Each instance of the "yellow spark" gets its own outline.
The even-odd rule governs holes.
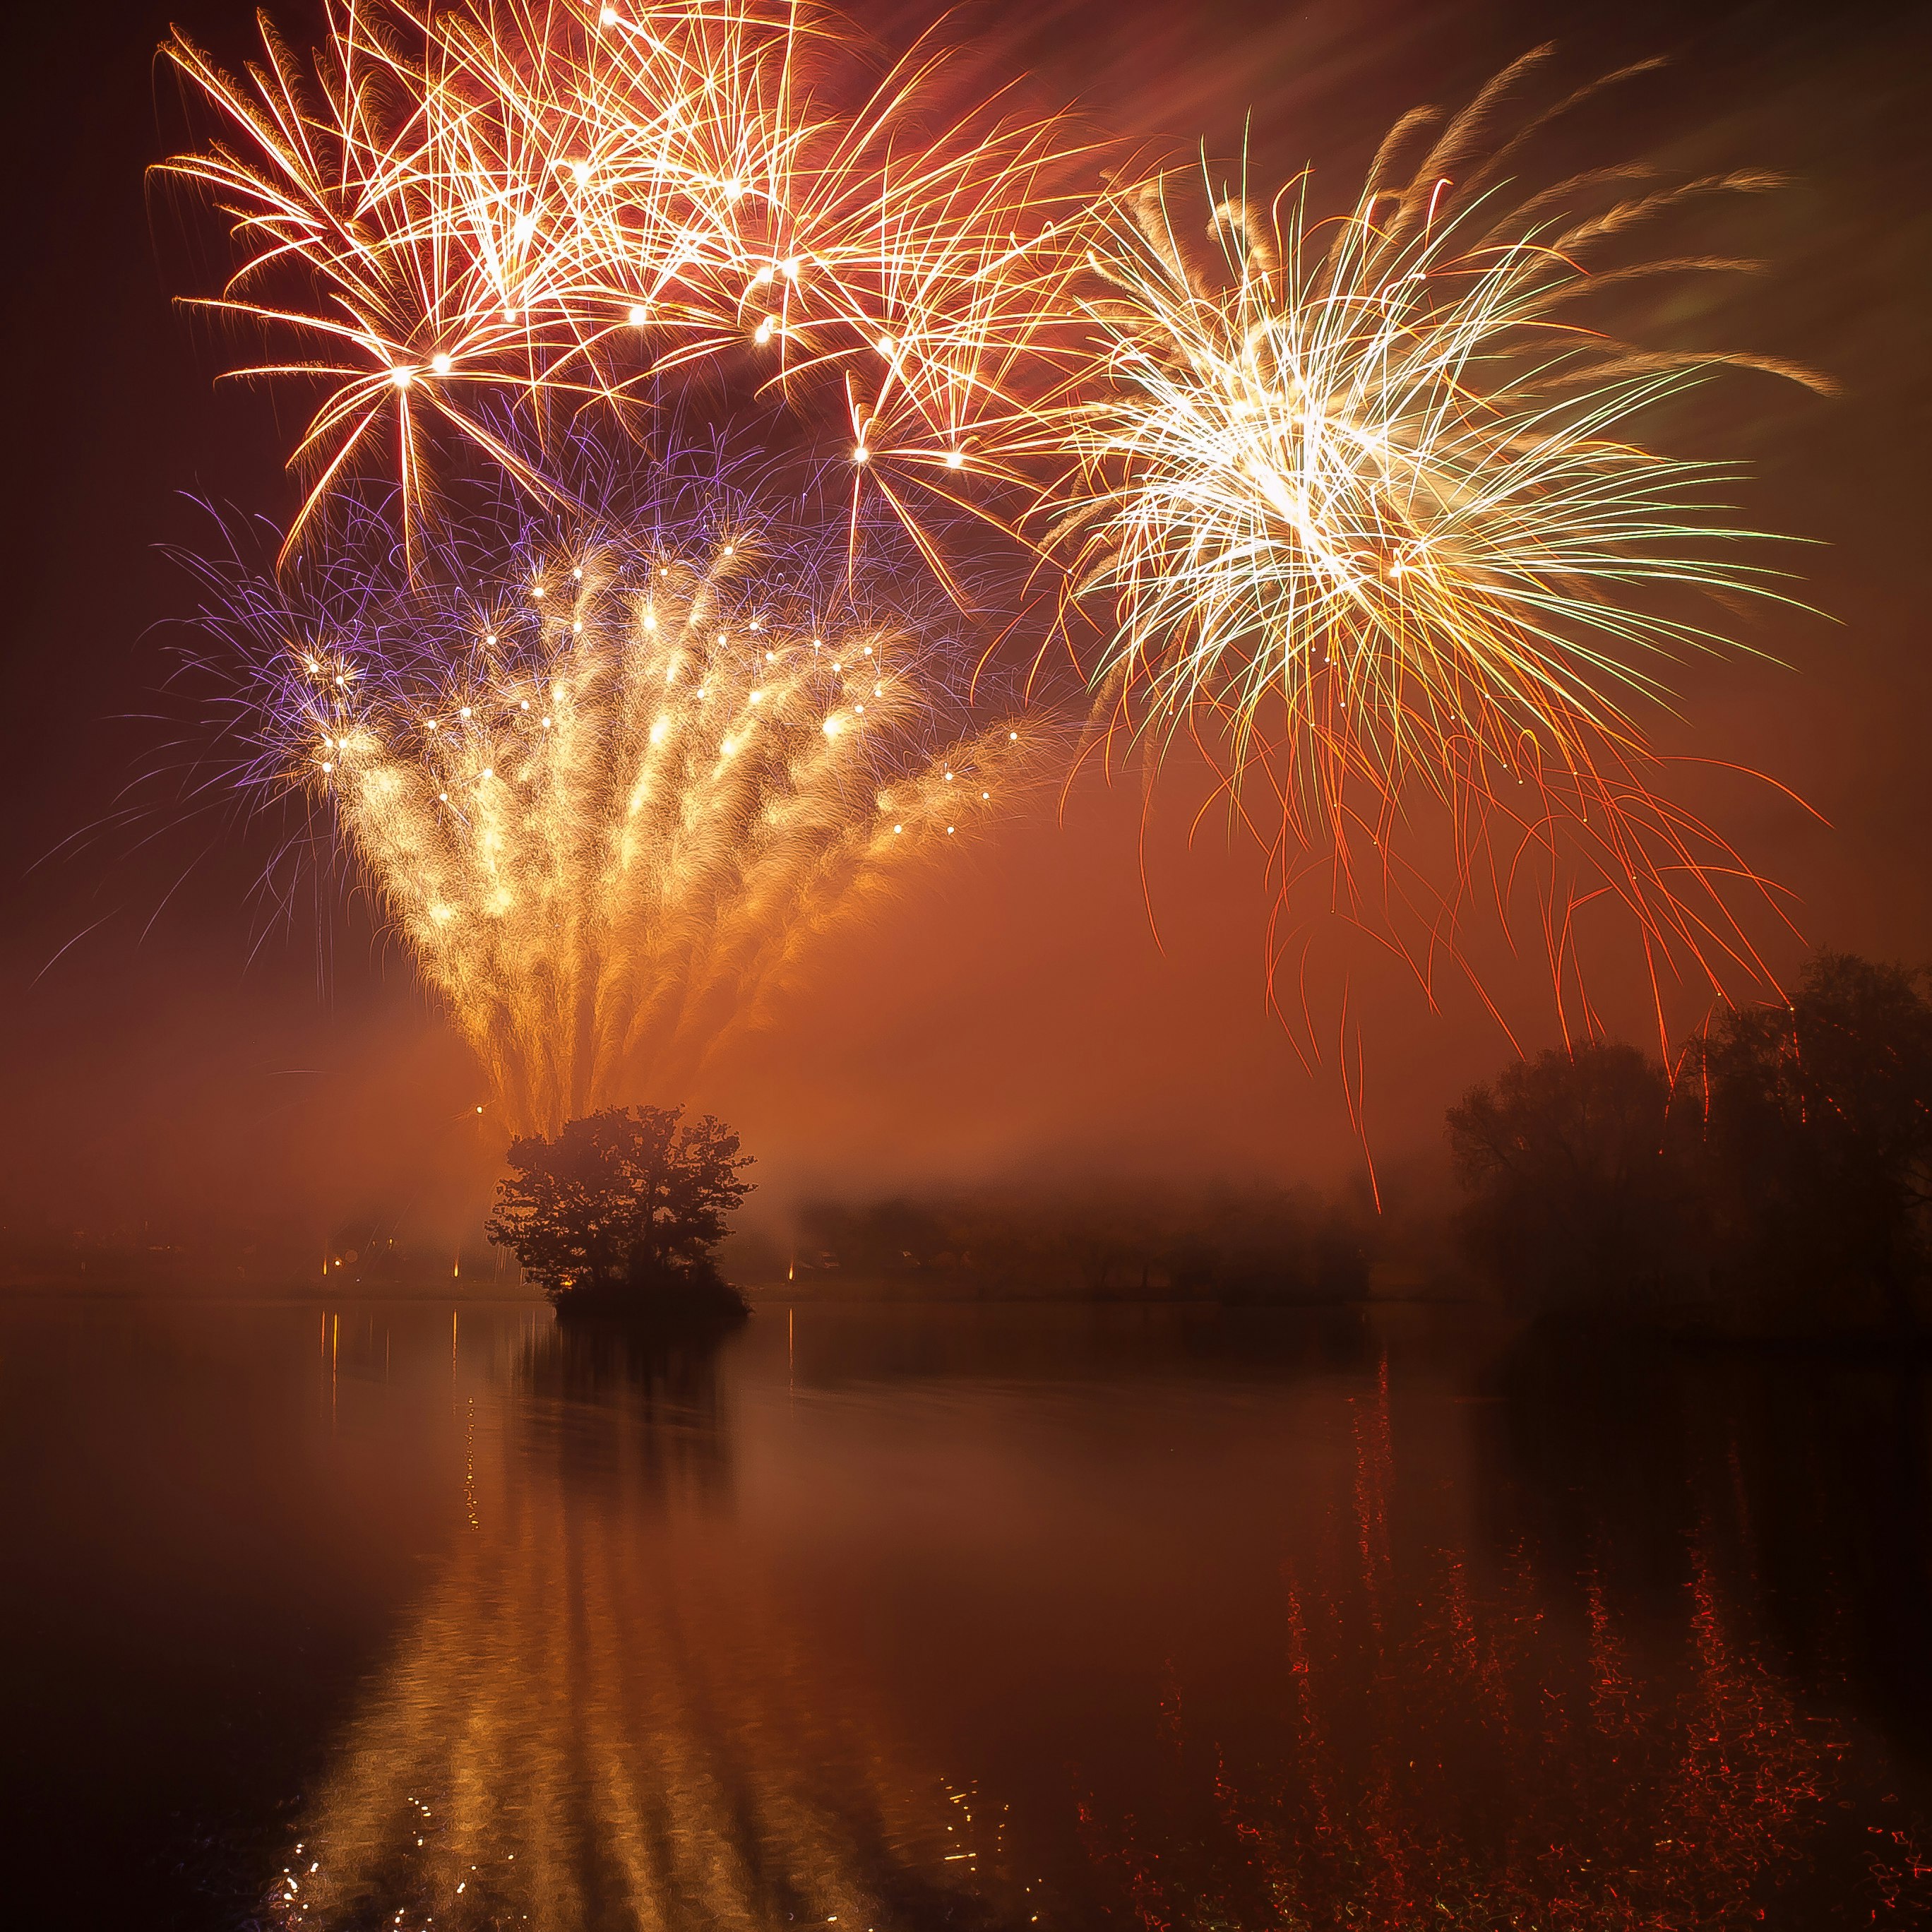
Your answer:
[[[550,1127],[604,1101],[676,1084],[731,1025],[755,1024],[808,935],[867,902],[882,884],[884,832],[940,818],[946,775],[1015,767],[1016,734],[1006,725],[950,748],[909,696],[880,701],[896,730],[876,734],[852,728],[868,707],[835,704],[800,634],[767,602],[772,661],[752,682],[730,640],[746,628],[756,585],[734,606],[695,568],[657,594],[656,631],[618,584],[640,544],[617,532],[598,537],[598,568],[585,572],[582,625],[531,635],[496,674],[530,689],[569,692],[568,730],[542,737],[502,769],[484,763],[455,806],[422,723],[429,697],[413,672],[373,677],[353,758],[326,757],[317,775],[346,843],[490,1078],[512,1128]],[[457,586],[434,590],[420,581],[397,610],[422,622],[440,610],[450,638],[472,636]],[[710,704],[674,712],[660,707],[680,661]],[[537,716],[545,734],[557,718],[520,698],[514,714]],[[447,678],[428,651],[419,678]]]

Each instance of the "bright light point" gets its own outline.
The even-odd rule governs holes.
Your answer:
[[[754,332],[754,340],[761,346],[770,341],[773,332],[773,320],[767,316],[759,326]]]
[[[775,661],[776,652],[768,650],[765,654],[765,662],[769,664]]]
[[[989,791],[982,790],[982,800],[989,800],[990,795]]]
[[[726,182],[724,185],[726,196],[728,200],[734,201],[740,197],[744,191],[743,183],[734,179]]]
[[[321,766],[322,771],[326,774],[331,772],[334,768],[332,763],[325,761]]]
[[[728,556],[734,554],[735,547],[733,544],[727,544],[723,548],[723,554]]]
[[[470,718],[472,715],[472,708],[466,706],[461,708],[460,715],[465,718]]]
[[[952,782],[955,774],[949,770],[944,775],[945,779],[948,782]]]
[[[761,690],[754,689],[748,693],[748,702],[754,706],[761,701],[764,694]]]
[[[518,242],[527,242],[533,234],[537,223],[535,213],[527,212],[518,216],[514,224],[514,234]],[[517,312],[514,308],[505,311],[513,320]]]
[[[520,709],[523,711],[526,712],[530,708],[528,700],[522,700],[520,704]]]
[[[951,836],[954,832],[956,828],[950,824],[946,829],[947,835]]]
[[[613,8],[606,7],[602,10],[600,16],[601,23],[607,27],[616,25],[619,16]]]
[[[760,268],[753,278],[753,286],[763,286],[770,285],[774,279],[773,271],[770,266],[767,266]]]
[[[531,593],[533,598],[542,598],[546,595],[545,587],[540,584],[532,586]]]
[[[399,365],[391,369],[389,379],[392,384],[400,390],[407,391],[412,382],[415,373],[412,368],[405,365]]]
[[[546,716],[541,719],[542,728],[547,730],[551,729],[552,722],[550,718]]]
[[[1010,731],[1009,736],[1010,742],[1017,740],[1017,731]]]
[[[956,448],[947,451],[945,460],[946,466],[951,469],[958,470],[964,466],[964,456],[962,452]]]
[[[855,705],[855,711],[857,715],[863,715],[865,708],[862,703]]]
[[[660,742],[668,731],[670,722],[668,717],[660,716],[652,724],[650,734],[650,742],[653,744]]]
[[[582,629],[582,624],[580,620],[573,622],[572,628],[572,634],[580,634]]]
[[[864,647],[862,655],[868,658],[874,655],[874,650],[872,646],[869,646]]]
[[[426,728],[433,732],[438,728],[437,721],[433,718],[427,721]]]
[[[855,446],[853,454],[853,460],[856,464],[863,465],[868,460],[869,452],[866,444],[861,443]]]
[[[486,636],[485,641],[487,646],[494,646],[498,640],[496,634],[490,634]]]
[[[796,259],[786,261],[782,266],[782,272],[788,279],[796,280],[799,272],[800,264]]]
[[[647,310],[643,304],[633,304],[628,310],[628,319],[629,325],[634,327],[643,327],[647,318]]]
[[[836,718],[829,717],[824,721],[821,729],[827,737],[836,736],[839,728],[838,722]]]
[[[883,687],[881,684],[875,684],[874,688],[874,694],[875,698],[883,695]]]
[[[580,187],[587,183],[591,170],[586,162],[579,160],[571,164],[571,172],[576,184]]]
[[[446,352],[439,352],[432,357],[431,365],[436,374],[443,375],[448,374],[452,366],[452,358]]]
[[[448,797],[447,791],[439,793],[439,802],[447,802]]]
[[[484,768],[481,773],[481,777],[484,780],[490,780],[494,776],[493,768]]]
[[[574,580],[580,581],[583,575],[581,568],[574,568],[572,574]]]
[[[319,672],[320,668],[317,662],[312,658],[307,661],[307,668],[312,674]]]
[[[812,641],[812,647],[815,651],[822,648],[822,640],[815,638]]]
[[[878,353],[889,358],[895,352],[895,342],[890,335],[881,335],[878,340],[875,346]]]

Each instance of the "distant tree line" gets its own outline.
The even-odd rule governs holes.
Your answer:
[[[1052,1195],[987,1194],[935,1199],[894,1198],[868,1204],[812,1203],[800,1209],[794,1269],[799,1280],[818,1280],[829,1292],[874,1292],[914,1298],[1016,1298],[1076,1294],[1096,1300],[1171,1299],[1262,1303],[1357,1299],[1367,1292],[1370,1240],[1366,1216],[1304,1190],[1260,1186],[1199,1190],[1120,1186]]]
[[[1522,1306],[1599,1312],[1674,1310],[1749,1325],[1917,1325],[1929,1254],[1928,1206],[1932,1195],[1932,980],[1925,971],[1826,952],[1810,962],[1789,1004],[1728,1009],[1684,1047],[1669,1070],[1630,1046],[1600,1042],[1517,1063],[1469,1093],[1448,1115],[1450,1145],[1466,1198],[1462,1233],[1477,1265]]]

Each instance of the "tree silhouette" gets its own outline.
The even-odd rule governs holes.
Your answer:
[[[1477,1259],[1515,1296],[1545,1307],[1700,1288],[1748,1322],[1854,1318],[1882,1311],[1895,1326],[1916,1325],[1918,1283],[1928,1268],[1927,1210],[1932,1193],[1932,974],[1826,952],[1810,960],[1790,1003],[1727,1010],[1684,1050],[1671,1076],[1629,1046],[1599,1042],[1510,1066],[1492,1084],[1474,1088],[1447,1117],[1451,1149],[1468,1200],[1465,1226]]]
[[[554,1140],[536,1136],[514,1141],[507,1154],[512,1173],[498,1185],[496,1213],[486,1226],[490,1240],[509,1249],[559,1306],[674,1313],[743,1312],[744,1304],[719,1276],[710,1253],[752,1184],[740,1177],[751,1160],[740,1155],[738,1136],[709,1115],[685,1123],[682,1108],[610,1108],[568,1123]]]
[[[1825,952],[1808,963],[1790,1004],[1730,1010],[1688,1052],[1681,1081],[1704,1096],[1703,1180],[1714,1232],[1732,1264],[1756,1279],[1812,1297],[1842,1292],[1849,1284],[1878,1289],[1894,1322],[1913,1318],[1911,1279],[1924,1264],[1924,1213],[1932,1179],[1932,1011],[1927,972]]]
[[[1630,1046],[1594,1042],[1570,1052],[1556,1048],[1507,1067],[1494,1082],[1472,1088],[1447,1116],[1449,1138],[1458,1176],[1469,1197],[1465,1229],[1477,1254],[1520,1298],[1611,1300],[1656,1286],[1682,1216],[1682,1172],[1666,1143],[1671,1088],[1664,1070]]]

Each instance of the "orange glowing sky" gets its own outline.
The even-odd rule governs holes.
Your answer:
[[[236,1227],[275,1215],[318,1225],[364,1209],[458,1224],[496,1149],[473,1112],[482,1083],[358,904],[268,931],[246,895],[264,855],[260,833],[216,815],[143,845],[122,830],[44,856],[105,812],[155,740],[140,717],[161,667],[154,624],[188,606],[180,581],[149,547],[196,530],[184,490],[286,508],[269,401],[208,390],[218,356],[169,309],[185,224],[143,202],[141,168],[176,143],[178,104],[154,91],[151,52],[171,18],[231,54],[250,31],[246,5],[42,10],[13,30],[9,178],[34,188],[16,206],[6,366],[14,373],[4,747],[4,1137],[0,1207],[10,1224],[148,1219],[158,1228]],[[1106,124],[1232,148],[1252,104],[1256,152],[1275,174],[1312,158],[1346,184],[1393,116],[1420,99],[1459,99],[1504,60],[1553,34],[1582,71],[1663,51],[1675,64],[1590,138],[1688,170],[1761,165],[1796,182],[1734,214],[1724,245],[1773,266],[1671,326],[1816,364],[1844,382],[1841,398],[1755,388],[1724,419],[1726,444],[1756,466],[1750,517],[1815,540],[1805,591],[1834,620],[1761,616],[1748,634],[1789,664],[1694,667],[1666,743],[1773,772],[1817,805],[1827,830],[1768,790],[1715,775],[1687,778],[1688,798],[1797,895],[1808,938],[1889,956],[1932,956],[1925,741],[1932,701],[1920,586],[1926,518],[1923,276],[1932,233],[1914,106],[1927,28],[1908,9],[1713,6],[1693,28],[1672,8],[1394,4],[1173,7],[1158,0],[978,7],[964,17],[989,72],[1031,67],[1046,97],[1080,97]],[[1061,1172],[1348,1178],[1360,1165],[1331,1062],[1310,1076],[1264,997],[1259,856],[1213,820],[1186,842],[1197,794],[1182,769],[1163,782],[1144,826],[1138,782],[1089,772],[824,950],[778,1026],[721,1053],[698,1100],[741,1126],[772,1198]],[[1502,1060],[1508,1042],[1467,994],[1432,1012],[1398,973],[1358,958],[1351,1006],[1364,1031],[1368,1128],[1386,1178],[1434,1159],[1444,1105]],[[1533,941],[1522,962],[1488,962],[1526,1046],[1554,1037],[1555,1018]],[[1606,947],[1602,985],[1612,1022],[1644,1037],[1635,958]],[[923,16],[862,7],[888,34]]]

